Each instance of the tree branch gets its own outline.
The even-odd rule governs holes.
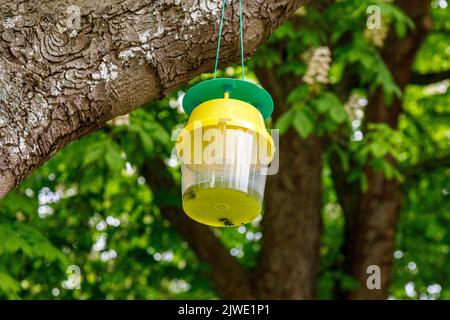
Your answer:
[[[450,79],[450,70],[449,70],[437,73],[426,74],[414,73],[413,74],[411,78],[410,84],[425,85],[431,84]]]
[[[443,156],[435,158],[425,160],[414,165],[400,168],[402,174],[406,176],[406,178],[410,179],[415,178],[420,174],[425,173],[423,172],[429,173],[441,168],[450,168],[450,155],[446,155],[448,156]]]
[[[190,1],[136,0],[106,0],[102,2],[76,0],[32,1],[11,0],[0,5],[0,198],[40,165],[68,143],[99,128],[108,120],[126,113],[148,101],[160,98],[180,84],[202,73],[212,69],[216,47],[221,0]],[[244,2],[245,42],[247,56],[251,54],[268,36],[274,29],[302,4],[305,0],[257,0]],[[239,56],[237,2],[226,12],[221,59],[221,68],[235,61]]]

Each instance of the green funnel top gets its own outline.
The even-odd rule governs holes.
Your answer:
[[[251,82],[243,80],[231,78],[218,78],[201,82],[188,90],[185,94],[182,102],[184,111],[189,115],[195,107],[209,100],[222,99],[225,92],[229,92],[229,98],[243,101],[252,105],[258,109],[266,121],[271,115],[274,108],[274,104],[271,96],[265,89]]]

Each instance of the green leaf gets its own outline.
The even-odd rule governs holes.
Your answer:
[[[19,296],[18,297],[18,293],[20,290],[20,284],[13,278],[9,275],[3,272],[0,272],[0,292],[4,292],[7,296],[13,299],[17,299]]]
[[[301,61],[295,61],[293,62],[285,63],[278,68],[278,74],[281,76],[285,75],[292,74],[299,77],[303,75],[306,71],[307,67],[305,63]]]
[[[378,66],[377,71],[376,78],[371,88],[372,92],[376,87],[381,86],[383,90],[386,104],[391,105],[393,101],[394,96],[401,98],[402,94],[401,90],[395,82],[390,71],[380,56],[377,56]]]
[[[378,4],[381,8],[383,15],[388,16],[389,20],[393,20],[396,33],[400,38],[404,37],[407,33],[408,29],[414,29],[414,23],[410,17],[400,8],[392,3],[380,2]]]
[[[344,74],[345,68],[345,67],[344,63],[334,62],[331,66],[330,68],[329,77],[332,84],[336,84],[336,83],[340,82]]]
[[[7,221],[6,222],[2,220],[0,223],[0,257],[5,253],[15,253],[20,251],[27,256],[32,257],[41,257],[46,259],[49,261],[57,261],[61,263],[66,263],[66,259],[64,255],[50,243],[46,237],[38,230],[28,225],[15,222],[12,223]]]
[[[374,157],[379,158],[383,157],[387,154],[388,150],[388,146],[389,147],[387,143],[379,142],[375,142],[370,145],[371,154],[372,153]]]
[[[348,171],[350,169],[349,158],[349,154],[342,149],[338,144],[335,144],[332,149],[334,151],[335,151],[338,156],[342,167],[344,171]]]
[[[284,134],[290,128],[292,121],[294,110],[291,108],[280,116],[276,122],[274,127],[280,131],[280,134]]]
[[[146,154],[150,154],[152,153],[154,149],[154,145],[153,141],[151,137],[146,130],[140,129],[139,132],[139,136],[143,147]]]
[[[317,109],[320,113],[324,113],[333,108],[337,106],[341,106],[341,104],[338,98],[333,93],[329,92],[326,92],[322,94],[316,98],[313,103],[315,105]]]
[[[120,172],[120,171],[123,167],[123,161],[121,157],[120,153],[118,149],[115,145],[111,144],[107,147],[107,151],[105,155],[105,160],[110,169],[115,172]]]
[[[288,96],[286,101],[290,104],[292,105],[296,104],[301,103],[307,99],[309,94],[309,89],[307,85],[301,85],[292,90]]]
[[[365,173],[364,173],[360,175],[360,181],[361,189],[363,193],[367,192],[369,187],[368,182],[368,181],[367,177]]]
[[[344,122],[347,117],[347,113],[345,112],[344,107],[340,101],[334,93],[326,92],[318,97],[313,103],[320,114],[328,113],[333,121],[339,124]]]
[[[293,119],[293,127],[302,138],[306,138],[312,132],[314,128],[313,123],[303,110],[296,110]]]
[[[360,287],[360,283],[355,279],[352,277],[345,274],[341,274],[339,278],[340,278],[340,283],[342,288],[348,290],[355,290],[359,288]]]
[[[105,150],[105,141],[100,141],[90,145],[89,146],[89,147],[85,149],[85,153],[83,161],[83,166],[85,167],[93,163],[98,161],[103,157]]]
[[[330,110],[331,106],[326,99],[318,98],[314,103],[318,112],[322,114],[326,113]]]
[[[339,124],[343,123],[346,119],[347,118],[347,114],[345,110],[343,105],[339,105],[341,106],[334,106],[331,110],[330,115],[333,120],[337,123]]]

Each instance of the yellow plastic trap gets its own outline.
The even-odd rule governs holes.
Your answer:
[[[274,143],[265,126],[264,119],[271,115],[273,108],[273,101],[266,91],[253,83],[236,79],[215,79],[200,83],[189,90],[183,100],[183,107],[190,116],[185,129],[181,132],[176,145],[178,154],[182,162],[182,178],[183,208],[187,215],[198,222],[213,226],[235,226],[250,222],[261,212],[267,168],[274,155]]]

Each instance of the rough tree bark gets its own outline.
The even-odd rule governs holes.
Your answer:
[[[280,170],[277,175],[269,177],[268,188],[266,194],[267,204],[263,221],[263,230],[264,234],[261,254],[256,268],[248,270],[241,266],[209,228],[192,221],[183,214],[180,207],[181,200],[172,204],[157,204],[163,215],[187,243],[200,260],[211,266],[207,275],[222,297],[233,299],[313,299],[319,267],[319,252],[321,232],[321,181],[323,145],[320,139],[313,137],[302,141],[294,131],[290,131],[280,138],[280,148],[284,151],[280,157]],[[286,108],[285,104],[287,96],[298,83],[279,78],[270,70],[258,68],[256,72],[264,87],[270,91],[277,106],[274,116],[275,120]],[[156,192],[155,201],[158,201],[158,192],[179,197],[179,186],[175,185],[172,178],[166,173],[165,165],[160,162],[148,162],[143,169],[143,173],[149,186]]]
[[[82,0],[51,0],[44,1],[0,0],[0,198],[69,142],[97,129],[116,116],[128,113],[134,108],[150,100],[160,98],[178,85],[203,72],[211,70],[215,53],[221,0],[182,1],[178,0],[108,0],[101,2]],[[252,53],[285,18],[299,7],[303,0],[256,0],[244,1],[245,37],[246,54]],[[237,1],[226,13],[221,63],[228,64],[238,59],[238,28]]]
[[[346,258],[344,270],[360,283],[360,289],[345,293],[344,297],[350,299],[386,299],[388,295],[393,263],[393,254],[395,242],[395,231],[402,204],[402,195],[399,184],[396,180],[389,180],[381,173],[368,166],[365,171],[368,182],[368,190],[364,193],[358,193],[358,198],[352,196],[351,187],[345,189],[340,193],[341,203],[346,213],[346,243],[344,247]],[[430,1],[416,0],[397,0],[396,4],[415,22],[415,29],[402,39],[398,38],[393,31],[389,35],[382,53],[383,59],[390,70],[398,86],[402,89],[408,84],[412,76],[412,66],[417,51],[430,28],[430,20],[429,15]],[[396,129],[402,109],[402,100],[397,98],[391,106],[386,105],[383,91],[379,90],[370,98],[365,117],[365,123],[385,123]],[[379,266],[381,270],[381,290],[369,290],[366,284],[367,276],[367,268],[371,265]],[[395,165],[394,160],[389,158],[390,162]],[[337,176],[335,180],[341,180]]]

